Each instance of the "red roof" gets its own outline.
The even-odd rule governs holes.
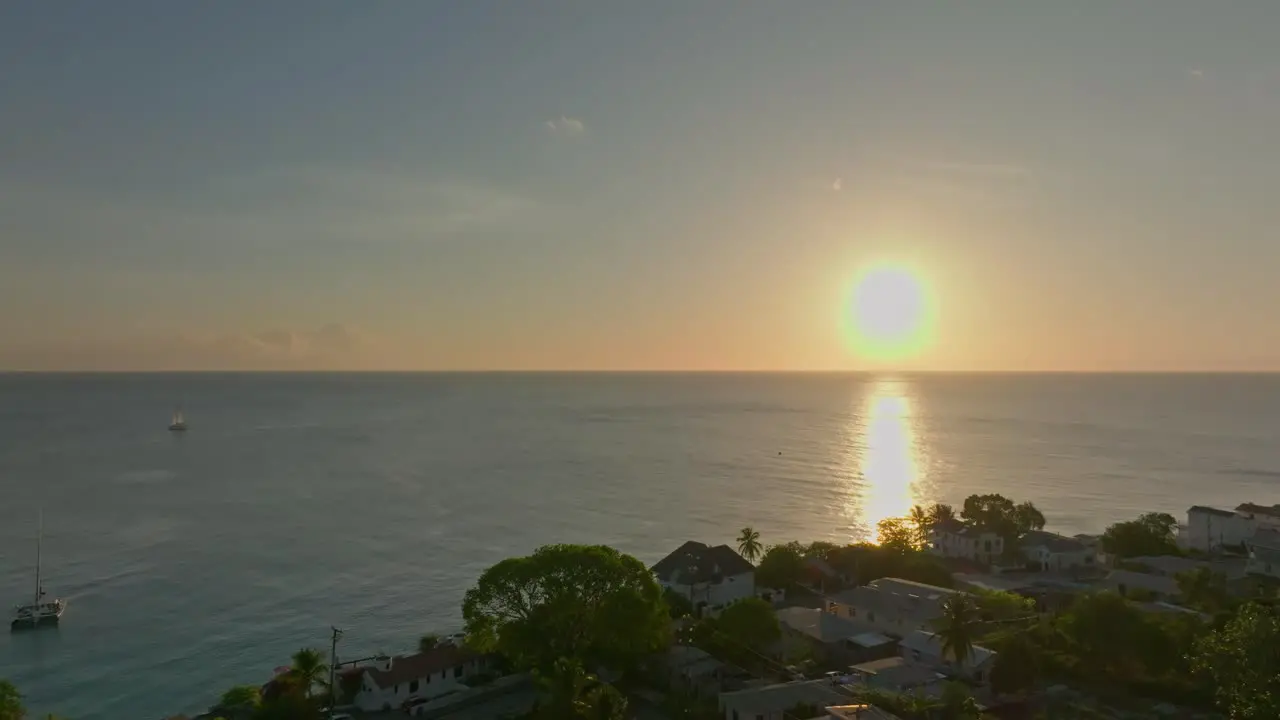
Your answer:
[[[439,672],[448,670],[476,657],[476,654],[463,648],[445,645],[423,653],[396,657],[392,659],[391,670],[385,671],[367,665],[364,669],[378,687],[384,689],[398,684],[422,679]]]

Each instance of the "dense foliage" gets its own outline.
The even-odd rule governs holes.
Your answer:
[[[755,580],[757,587],[787,589],[800,580],[804,571],[805,547],[797,542],[793,541],[785,544],[770,546],[762,557],[755,573]]]
[[[1199,639],[1195,646],[1192,659],[1195,668],[1204,675],[1213,678],[1219,707],[1234,719],[1255,720],[1280,718],[1280,618],[1275,609],[1251,603],[1245,606],[1221,628]]]
[[[780,639],[781,635],[780,625],[773,607],[767,602],[758,598],[748,598],[730,605],[719,615],[718,622],[720,631],[733,640],[754,651],[762,651]]]
[[[463,612],[469,643],[480,650],[498,652],[520,666],[548,671],[562,657],[590,666],[629,667],[665,646],[670,636],[669,608],[662,598],[662,590],[646,567],[635,558],[605,546],[553,545],[542,547],[529,556],[505,559],[487,570],[464,597]]]
[[[0,720],[22,720],[25,716],[25,711],[20,693],[14,685],[6,680],[0,679]]]
[[[1144,556],[1177,555],[1182,554],[1176,543],[1177,520],[1167,513],[1145,513],[1136,520],[1117,523],[1108,527],[1102,536],[1101,541],[1104,552],[1123,558]]]

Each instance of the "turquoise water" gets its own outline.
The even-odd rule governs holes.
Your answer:
[[[71,603],[58,631],[0,636],[0,674],[21,686],[32,709],[87,720],[150,718],[205,709],[227,685],[261,680],[300,646],[326,646],[330,624],[347,630],[339,651],[347,657],[411,649],[418,634],[456,628],[461,596],[485,566],[548,542],[605,542],[652,562],[686,539],[727,542],[747,523],[760,530],[766,541],[861,538],[878,519],[919,501],[958,500],[972,492],[1000,492],[1037,502],[1056,531],[1093,531],[1146,509],[1183,513],[1190,504],[1280,503],[1280,376],[920,376],[896,378],[848,375],[0,375],[0,594],[16,604],[30,593],[37,509],[44,506],[46,587]],[[166,432],[171,409],[181,400],[191,429],[181,436]]]

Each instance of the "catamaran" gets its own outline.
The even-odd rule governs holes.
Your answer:
[[[46,593],[41,584],[41,555],[43,528],[43,521],[41,512],[37,540],[36,575],[34,600],[31,604],[20,605],[15,608],[15,614],[11,624],[11,630],[35,629],[40,627],[57,625],[66,607],[66,602],[59,598],[45,600]]]
[[[181,406],[178,406],[175,410],[172,417],[171,423],[168,429],[174,432],[181,432],[186,431],[187,428]]]

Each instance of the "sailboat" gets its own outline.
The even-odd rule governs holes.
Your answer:
[[[171,422],[168,429],[174,432],[181,432],[186,431],[187,428],[181,406],[178,406],[174,411]]]
[[[11,625],[11,630],[35,629],[44,626],[53,626],[57,625],[66,607],[66,602],[59,598],[45,600],[46,595],[41,582],[41,556],[43,528],[43,517],[41,511],[37,541],[35,592],[32,603],[17,606]]]

